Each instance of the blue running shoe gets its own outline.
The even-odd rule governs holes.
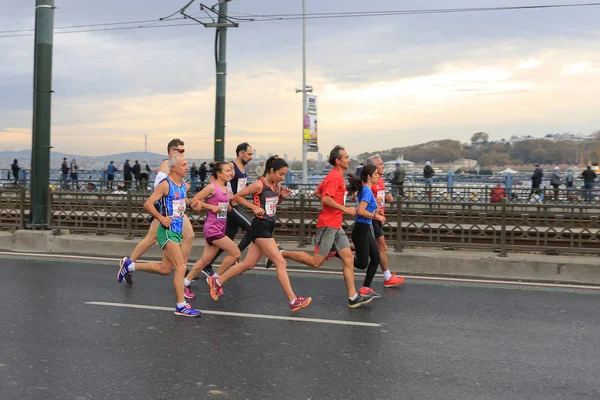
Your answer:
[[[176,307],[174,314],[177,315],[188,317],[195,317],[200,316],[201,312],[199,310],[192,308],[190,304],[186,303],[187,304],[183,307]]]
[[[129,266],[132,262],[128,257],[124,257],[120,262],[120,268],[117,274],[117,280],[120,284],[122,282],[125,276],[131,272],[128,268]]]

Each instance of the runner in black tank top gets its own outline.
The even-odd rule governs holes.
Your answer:
[[[288,275],[286,262],[281,254],[273,236],[276,218],[277,206],[282,200],[290,195],[291,191],[287,189],[281,189],[280,183],[284,179],[288,169],[287,163],[282,159],[271,157],[266,164],[266,173],[264,177],[233,196],[235,201],[253,211],[255,215],[250,229],[252,241],[246,257],[243,261],[235,265],[218,278],[210,276],[209,283],[212,298],[218,300],[218,296],[212,295],[220,292],[223,284],[231,278],[255,267],[261,257],[265,255],[272,260],[275,265],[279,282],[288,298],[290,309],[294,312],[306,307],[311,303],[312,299],[308,298],[297,297],[293,291]],[[249,195],[254,195],[254,205],[244,198]]]

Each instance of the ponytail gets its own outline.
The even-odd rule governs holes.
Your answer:
[[[287,162],[283,159],[276,155],[274,155],[267,160],[265,166],[265,170],[262,176],[262,177],[266,177],[267,174],[270,173],[271,169],[275,171],[277,171],[288,166]]]

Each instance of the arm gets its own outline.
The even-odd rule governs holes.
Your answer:
[[[170,172],[168,166],[168,160],[166,160],[161,163],[161,164],[158,171],[156,172],[161,172],[167,174],[167,176]]]
[[[347,207],[339,204],[330,196],[329,195],[325,195],[323,196],[322,197],[322,204],[326,205],[337,210],[339,210],[346,214],[352,215],[356,215],[356,209],[351,207]]]
[[[358,208],[357,213],[360,216],[366,218],[371,219],[375,218],[376,214],[377,213],[372,213],[366,210],[367,205],[369,204],[365,201],[361,201]]]
[[[314,197],[315,197],[320,200],[322,200],[323,196],[319,188],[317,188],[313,193]]]
[[[233,201],[245,207],[250,209],[254,212],[256,216],[263,215],[266,211],[245,199],[244,197],[252,194],[259,193],[262,189],[262,181],[256,181],[239,192],[233,196]]]
[[[168,195],[169,191],[169,185],[167,181],[163,181],[158,185],[149,197],[144,204],[144,208],[156,219],[164,226],[168,228],[171,224],[171,218],[163,216],[158,212],[154,206],[154,204],[160,200],[164,196]]]
[[[195,211],[200,211],[204,208],[205,209],[210,210],[216,213],[220,212],[220,207],[207,204],[203,202],[204,199],[212,197],[215,193],[214,185],[207,185],[198,193],[194,196],[191,202],[191,206]]]

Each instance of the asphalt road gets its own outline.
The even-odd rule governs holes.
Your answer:
[[[348,310],[343,280],[338,274],[294,273],[290,276],[297,295],[314,297],[310,307],[292,315],[273,272],[253,271],[227,283],[224,297],[213,303],[203,282],[194,282],[198,298],[191,303],[205,312],[201,318],[175,317],[172,278],[136,273],[133,287],[115,282],[116,261],[0,255],[0,400],[25,399],[407,399],[600,399],[600,290],[495,283],[410,279],[400,288],[384,289],[379,276],[373,288],[385,296],[362,309]],[[131,308],[132,304],[157,308]]]

